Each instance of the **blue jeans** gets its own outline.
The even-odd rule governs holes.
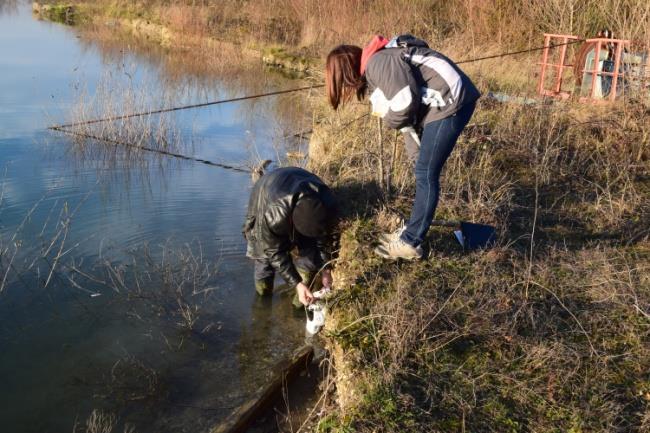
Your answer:
[[[416,189],[415,199],[412,209],[410,218],[405,230],[401,236],[402,240],[415,247],[421,244],[432,222],[438,202],[440,186],[439,181],[443,166],[451,153],[461,133],[471,118],[475,108],[475,104],[471,104],[464,107],[454,115],[437,121],[433,121],[425,125],[421,140],[419,155],[415,165]]]

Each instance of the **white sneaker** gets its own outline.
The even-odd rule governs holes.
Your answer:
[[[376,254],[384,258],[393,260],[400,259],[410,260],[417,259],[422,259],[423,253],[421,246],[414,247],[403,241],[398,237],[398,238],[386,243],[383,243],[374,250]]]
[[[406,229],[406,224],[403,220],[397,229],[391,233],[384,233],[379,236],[379,239],[381,243],[389,243],[400,238],[403,233]]]

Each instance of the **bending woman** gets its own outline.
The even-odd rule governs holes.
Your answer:
[[[433,219],[439,198],[439,180],[442,169],[464,127],[469,122],[480,94],[469,78],[450,60],[443,55],[429,48],[425,42],[410,35],[401,35],[389,41],[377,35],[365,49],[350,45],[339,45],[328,54],[326,65],[326,89],[331,106],[336,109],[356,95],[360,101],[368,92],[373,114],[382,118],[387,127],[404,132],[406,149],[410,159],[415,162],[416,193],[409,222],[397,232],[383,236],[376,252],[385,258],[398,259],[413,259],[422,257],[421,245]]]

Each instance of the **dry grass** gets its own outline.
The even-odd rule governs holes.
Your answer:
[[[393,166],[393,190],[380,189],[377,175],[379,147],[376,122],[363,118],[344,130],[339,128],[359,113],[352,109],[317,127],[312,167],[345,194],[347,220],[335,277],[341,289],[329,331],[339,385],[338,406],[319,422],[321,431],[434,431],[643,432],[650,426],[650,383],[647,374],[650,358],[649,201],[650,148],[646,106],[627,104],[601,110],[570,105],[506,106],[483,100],[446,166],[438,217],[491,223],[499,227],[500,244],[491,251],[462,254],[449,229],[432,228],[428,236],[429,259],[419,263],[391,264],[374,257],[372,247],[378,234],[394,228],[397,217],[409,213],[414,178],[402,157]],[[391,146],[384,145],[384,167],[391,167]],[[386,130],[385,141],[393,138]]]
[[[172,247],[170,240],[153,250],[147,243],[125,252],[118,252],[111,255],[106,251],[100,251],[100,260],[92,266],[84,265],[73,260],[65,266],[65,279],[75,287],[101,293],[106,290],[114,292],[117,297],[127,303],[129,316],[144,323],[162,318],[183,333],[205,333],[216,325],[207,317],[203,317],[204,307],[206,301],[216,289],[215,281],[218,265],[213,258],[204,255],[202,246],[199,242],[189,243],[179,247]]]
[[[166,24],[175,29],[182,29],[191,34],[222,34],[233,37],[249,36],[261,41],[313,48],[318,45],[339,43],[343,41],[362,43],[374,32],[390,34],[407,30],[433,41],[441,41],[450,37],[462,37],[475,45],[498,43],[501,47],[525,44],[530,36],[544,32],[588,34],[595,33],[600,27],[609,26],[627,38],[642,39],[647,36],[648,4],[640,0],[629,0],[624,2],[604,1],[551,0],[518,2],[457,0],[448,1],[426,0],[403,2],[379,1],[369,5],[355,1],[277,0],[265,0],[253,2],[221,1],[177,1],[173,5],[157,0],[136,3],[123,1],[106,2],[110,13],[115,16],[137,16]]]
[[[90,190],[75,204],[57,200],[45,209],[47,196],[37,201],[13,230],[0,237],[0,295],[5,290],[23,291],[27,293],[62,287],[92,297],[111,291],[116,299],[126,304],[129,317],[145,322],[161,320],[184,334],[206,333],[217,324],[211,321],[210,314],[203,314],[206,301],[216,289],[216,275],[218,266],[213,257],[207,257],[200,242],[189,243],[176,247],[171,239],[153,250],[147,243],[126,251],[115,251],[100,243],[99,259],[91,264],[75,256],[77,249],[89,239],[71,240],[73,224],[77,214],[94,191]],[[36,210],[48,212],[46,216],[38,215],[38,223],[33,220]]]
[[[28,209],[12,231],[8,231],[0,237],[0,294],[6,289],[11,287],[29,292],[36,289],[44,290],[60,281],[61,270],[71,258],[75,251],[84,240],[73,243],[69,237],[73,222],[78,212],[94,191],[91,189],[74,204],[61,200],[55,200],[52,204],[48,195],[43,196]],[[47,210],[47,214],[44,220],[39,219],[40,224],[31,220],[37,212]],[[5,210],[4,193],[0,193],[0,213]]]
[[[101,31],[87,30],[83,33],[90,38],[98,37],[100,51],[106,62],[115,65],[104,73],[93,90],[89,91],[83,81],[75,83],[76,98],[64,123],[73,125],[63,130],[77,138],[70,150],[76,161],[96,163],[101,162],[104,166],[113,167],[118,162],[127,166],[136,165],[146,168],[153,162],[160,164],[172,154],[192,156],[202,140],[214,138],[196,136],[191,124],[182,129],[178,111],[156,114],[145,114],[155,110],[267,92],[271,89],[282,89],[288,86],[286,77],[265,73],[261,64],[252,65],[245,61],[241,63],[227,63],[224,58],[235,54],[233,46],[226,44],[222,50],[217,43],[200,48],[201,55],[181,49],[172,55],[159,52],[157,47],[131,40],[128,45],[116,38],[118,34],[111,36],[104,27]],[[279,164],[286,159],[284,148],[299,151],[305,137],[297,132],[311,129],[311,120],[305,117],[305,96],[312,92],[302,92],[264,99],[253,99],[241,102],[238,114],[242,120],[251,123],[255,121],[254,114],[261,104],[265,111],[276,113],[273,134],[277,142]],[[143,55],[150,59],[151,67],[142,72],[123,52],[127,50],[137,55]],[[141,116],[125,118],[119,117],[134,113],[145,113]],[[116,119],[95,123],[94,119],[112,119]],[[255,137],[247,137],[254,148]],[[163,158],[148,158],[157,154]]]
[[[192,39],[208,37],[233,43],[238,46],[258,46],[280,45],[308,56],[322,57],[332,46],[342,43],[364,44],[376,33],[390,35],[409,32],[425,39],[434,47],[450,54],[457,59],[537,46],[543,43],[542,32],[567,33],[582,36],[593,36],[604,26],[614,30],[617,36],[634,40],[646,45],[650,45],[650,5],[642,0],[615,1],[611,0],[555,0],[508,2],[497,0],[422,0],[403,2],[376,1],[371,4],[349,0],[267,0],[251,2],[205,0],[168,2],[153,0],[134,2],[118,1],[88,2],[80,1],[88,16],[107,16],[117,19],[127,19],[164,27],[153,32],[168,31],[173,33],[177,45],[191,44]],[[507,71],[518,81],[526,75],[533,65],[518,63],[515,70],[502,68],[500,63],[494,63],[498,70],[484,69],[490,79],[503,79],[502,72]]]
[[[642,0],[629,0],[625,2],[593,0],[586,1],[556,0],[509,2],[494,0],[422,0],[406,2],[375,2],[370,5],[355,1],[267,0],[253,2],[223,1],[179,1],[172,4],[158,0],[132,2],[121,1],[79,2],[79,23],[96,22],[94,26],[83,26],[92,31],[94,39],[111,40],[117,31],[128,33],[148,42],[153,41],[167,47],[173,46],[179,55],[169,57],[180,60],[182,51],[189,53],[181,64],[205,71],[229,71],[236,76],[240,62],[258,60],[269,48],[282,51],[283,56],[309,65],[310,74],[320,80],[321,60],[333,46],[343,43],[363,45],[375,34],[391,35],[408,32],[427,40],[432,47],[459,61],[516,50],[538,47],[543,44],[543,32],[566,33],[586,37],[594,36],[601,29],[607,27],[614,30],[617,36],[635,41],[634,51],[647,51],[650,41],[650,6]],[[480,86],[495,91],[530,94],[535,92],[540,52],[499,59],[462,66]],[[574,47],[569,48],[569,59],[573,56]],[[570,82],[570,72],[564,81]]]

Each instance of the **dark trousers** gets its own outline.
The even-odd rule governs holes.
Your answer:
[[[410,218],[405,231],[401,234],[401,239],[412,246],[417,246],[422,243],[433,219],[438,202],[440,187],[440,176],[444,165],[452,151],[461,133],[471,118],[475,108],[475,103],[464,107],[453,116],[426,124],[422,135],[418,158],[415,165],[416,189],[415,199],[412,209]]]

